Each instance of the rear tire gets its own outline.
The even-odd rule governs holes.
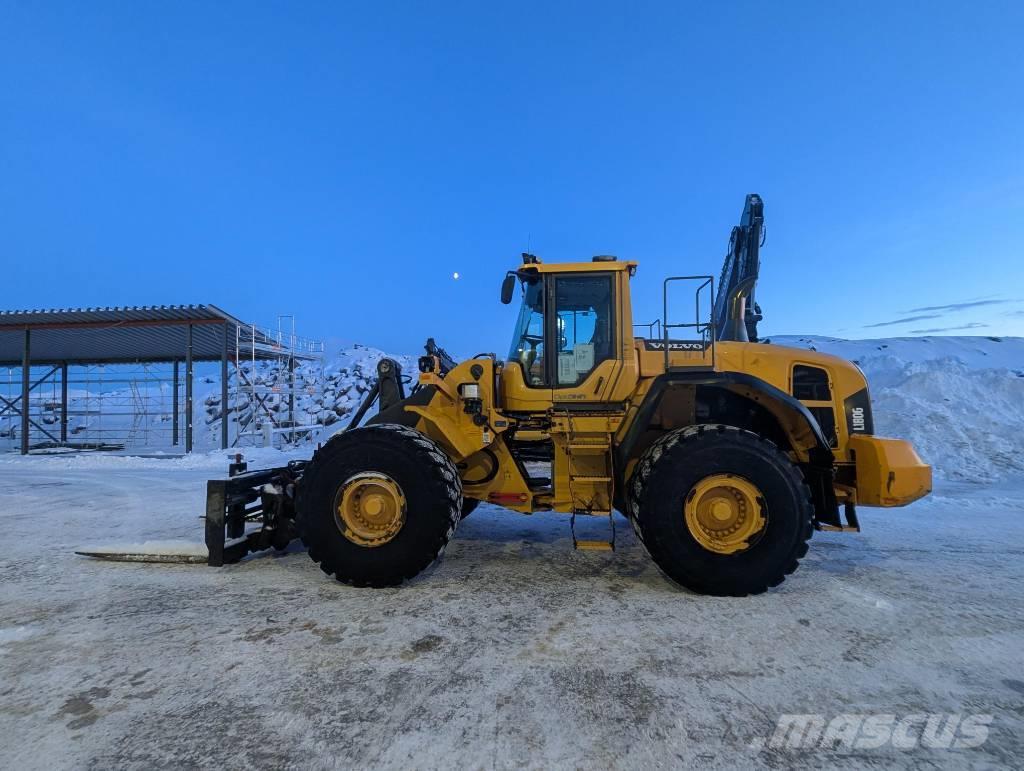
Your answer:
[[[802,473],[775,444],[751,432],[722,425],[703,425],[681,429],[663,437],[642,456],[627,489],[630,513],[645,545],[658,567],[677,583],[698,593],[722,596],[741,596],[760,593],[779,584],[797,568],[799,559],[805,555],[812,532],[813,505]],[[762,529],[748,539],[747,546],[728,554],[711,550],[690,527],[684,512],[702,483],[715,478],[734,478],[758,491],[759,510],[765,521]]]
[[[455,466],[435,442],[413,429],[395,424],[372,424],[335,435],[314,457],[304,473],[297,500],[297,530],[311,557],[324,572],[347,584],[376,587],[394,586],[417,575],[441,556],[459,521],[463,498],[461,480]],[[344,533],[346,527],[337,509],[347,480],[358,479],[360,475],[376,475],[397,487],[404,501],[403,519],[396,532],[386,534],[376,546],[357,543]]]

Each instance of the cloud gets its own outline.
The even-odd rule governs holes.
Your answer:
[[[910,330],[910,334],[934,334],[946,332],[968,330],[988,327],[991,325],[983,323],[973,322],[963,325],[951,327],[926,329]]]
[[[877,323],[867,325],[863,328],[875,328],[914,322],[919,321],[937,319],[942,317],[941,314],[935,314],[933,315],[921,315],[908,317],[906,318]]]
[[[932,312],[952,312],[971,308],[1016,302],[1016,300],[1006,299],[984,299],[936,306],[928,306],[911,309],[905,312],[909,313]]]
[[[943,319],[947,314],[973,308],[1022,302],[1021,298],[1000,298],[985,297],[951,304],[919,307],[901,312],[907,314],[919,314],[866,325],[862,329],[869,329],[893,326],[928,320]],[[909,330],[913,334],[920,334],[969,329],[974,329],[989,325],[976,322],[970,324],[939,329],[915,330]],[[1015,317],[1024,316],[1024,309],[1005,311],[1002,315]]]

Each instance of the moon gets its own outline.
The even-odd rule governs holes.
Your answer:
[[[453,273],[452,277],[454,280],[458,280],[460,277],[459,271],[458,273],[457,271]]]

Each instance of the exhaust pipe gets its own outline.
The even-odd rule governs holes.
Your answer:
[[[728,297],[729,313],[724,327],[719,336],[719,340],[743,342],[749,342],[746,319],[747,296],[736,289]]]

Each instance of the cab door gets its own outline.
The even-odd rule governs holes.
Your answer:
[[[548,276],[548,307],[554,310],[546,315],[546,367],[552,392],[552,401],[556,403],[599,402],[607,399],[620,375],[623,364],[621,330],[622,310],[617,286],[620,276],[613,272],[589,272],[585,273],[556,273]]]

